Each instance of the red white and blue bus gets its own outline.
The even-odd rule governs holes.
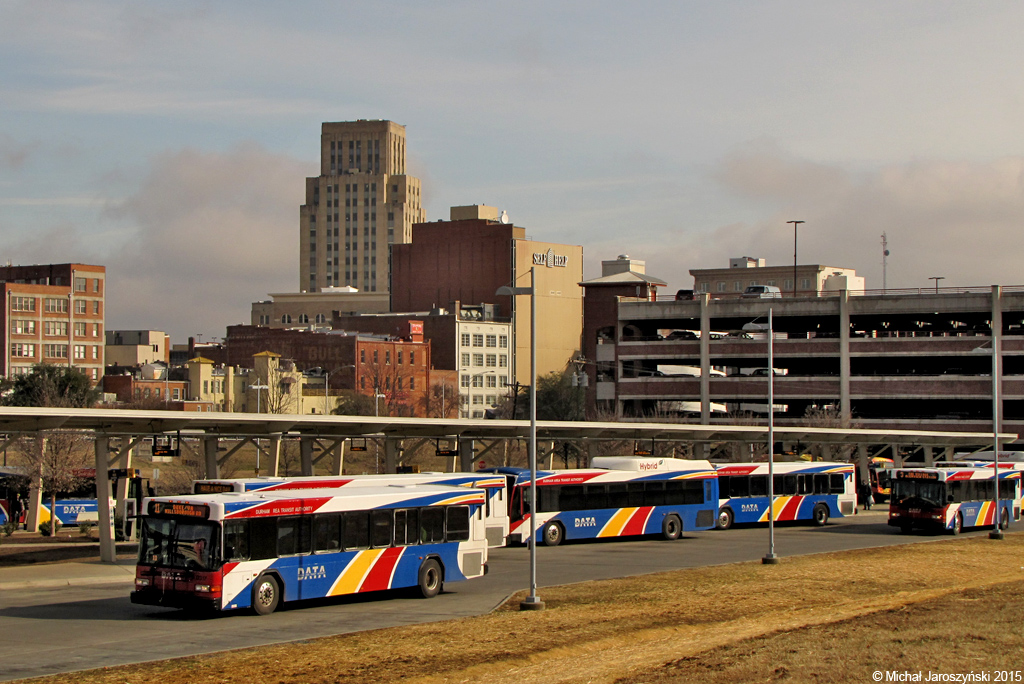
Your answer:
[[[488,554],[482,510],[486,499],[483,490],[425,485],[256,493],[230,493],[145,499],[133,603],[183,608],[225,610],[250,608],[260,615],[273,612],[281,602],[413,587],[424,597],[434,597],[446,583],[485,575]]]
[[[995,521],[995,489],[992,465],[977,468],[960,464],[950,464],[946,467],[895,469],[888,524],[906,532],[918,529],[945,531],[956,534],[969,527],[992,526]],[[999,513],[1000,529],[1008,527],[1011,520],[1019,521],[1021,513],[1021,470],[1011,467],[1001,468],[999,474]]]
[[[718,497],[715,472],[709,461],[626,457],[595,457],[589,469],[537,471],[536,541],[554,547],[565,540],[600,539],[639,535],[660,534],[670,541],[681,537],[684,530],[700,530],[713,528]],[[530,470],[521,468],[500,467],[483,471],[505,475],[511,488],[509,543],[525,543],[530,537]]]
[[[503,547],[509,531],[508,505],[505,478],[491,474],[426,472],[422,473],[345,475],[339,476],[262,477],[197,480],[193,484],[194,494],[206,494],[232,492],[269,492],[292,491],[314,488],[333,488],[373,486],[428,484],[453,486],[483,489],[487,494],[484,510],[484,514],[488,543],[492,547]]]
[[[777,462],[773,464],[774,521],[810,521],[819,526],[825,525],[831,517],[842,517],[854,514],[856,507],[855,467],[851,464],[834,462]],[[727,463],[715,465],[718,474],[719,502],[716,528],[727,529],[736,523],[767,523],[769,519],[768,463]]]

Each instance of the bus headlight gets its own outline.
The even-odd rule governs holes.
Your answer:
[[[207,584],[197,584],[194,589],[198,592],[211,592],[211,586]]]
[[[146,578],[136,578],[135,583],[137,587],[146,587],[150,585],[150,579]]]

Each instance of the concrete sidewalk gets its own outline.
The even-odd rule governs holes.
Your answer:
[[[134,560],[123,560],[116,564],[93,561],[34,564],[0,568],[0,595],[7,591],[36,588],[91,585],[92,584],[133,584],[136,564]]]

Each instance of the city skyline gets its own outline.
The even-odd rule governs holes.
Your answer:
[[[473,4],[364,6],[179,3],[172,7],[111,2],[11,2],[0,8],[3,98],[0,123],[0,256],[16,264],[76,262],[104,264],[108,270],[108,328],[167,330],[177,342],[190,335],[223,336],[226,325],[247,321],[250,302],[296,287],[303,182],[318,173],[321,123],[380,118],[407,128],[409,174],[421,178],[427,221],[445,218],[451,205],[486,204],[501,208],[534,239],[584,245],[586,279],[600,274],[600,261],[627,252],[673,288],[690,286],[689,269],[725,267],[729,257],[750,255],[776,265],[792,262],[792,220],[800,220],[799,261],[855,268],[871,288],[881,288],[881,233],[888,234],[888,287],[928,287],[940,275],[943,287],[1018,283],[1011,246],[1024,216],[1021,63],[1017,35],[1024,9],[1011,3],[808,3],[651,4],[644,13],[612,2],[587,5],[524,3],[502,10]]]

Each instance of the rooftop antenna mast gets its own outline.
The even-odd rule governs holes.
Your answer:
[[[883,295],[887,289],[887,257],[889,256],[890,252],[887,247],[887,237],[885,232],[881,236],[882,251],[883,261],[882,259],[883,273]]]

